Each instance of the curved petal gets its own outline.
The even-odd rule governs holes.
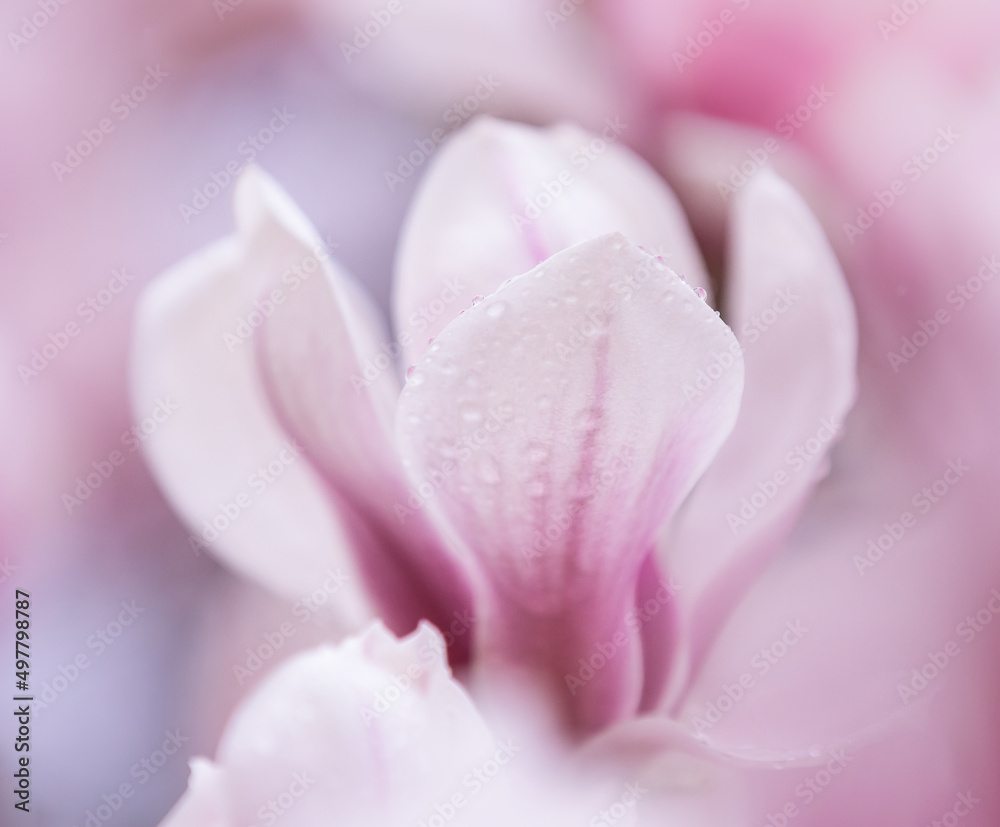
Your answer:
[[[434,505],[488,572],[492,615],[478,626],[487,654],[527,664],[555,686],[580,726],[595,727],[635,710],[641,683],[634,610],[637,576],[657,531],[708,464],[735,421],[743,379],[742,363],[733,334],[696,293],[665,265],[615,233],[573,246],[512,281],[449,325],[412,373],[400,399],[398,425],[402,454],[413,479],[437,489]],[[579,658],[591,656],[599,644],[611,646],[615,657],[582,687],[564,679],[580,671]],[[690,393],[698,375],[725,351],[731,368],[720,372],[703,394]]]
[[[361,636],[334,647],[326,646],[299,655],[283,664],[234,714],[219,745],[216,765],[222,776],[229,827],[257,823],[263,810],[290,827],[307,827],[329,823],[332,813],[338,825],[364,827],[376,824],[394,827],[413,824],[434,814],[436,804],[450,801],[453,793],[464,790],[463,776],[481,766],[498,747],[470,699],[448,672],[443,639],[427,624],[405,640],[397,640],[378,624]],[[490,789],[469,802],[467,813],[487,813],[491,798]],[[170,827],[189,827],[200,822],[176,819]],[[499,792],[503,783],[496,779],[492,792]]]
[[[818,492],[789,542],[789,550],[770,566],[725,625],[684,699],[677,717],[708,745],[731,754],[766,760],[802,758],[839,748],[860,751],[901,730],[939,738],[950,728],[953,748],[967,750],[985,726],[995,733],[995,704],[979,696],[986,667],[995,671],[993,652],[968,623],[978,610],[990,606],[984,615],[1000,608],[988,581],[969,588],[942,588],[942,571],[954,562],[953,546],[979,543],[967,527],[975,508],[956,495],[925,514],[914,508],[901,542],[873,566],[869,545],[892,538],[885,519],[889,508],[898,516],[905,491],[920,488],[909,457],[872,467],[861,462],[839,474]]]
[[[493,293],[505,280],[525,272],[567,246],[610,232],[621,232],[632,241],[665,258],[669,265],[693,284],[707,290],[710,286],[701,259],[682,211],[670,189],[646,163],[620,142],[629,126],[620,119],[610,119],[600,136],[567,124],[545,130],[483,117],[452,137],[431,166],[419,190],[404,227],[398,253],[394,310],[396,329],[411,364],[425,351],[428,338],[436,336],[475,296]]]
[[[678,654],[691,660],[674,671],[673,693],[680,691],[687,667],[696,668],[715,632],[772,553],[780,547],[817,482],[829,472],[828,452],[839,436],[856,394],[857,329],[852,300],[836,259],[814,217],[792,188],[770,171],[762,171],[740,192],[733,217],[731,277],[726,298],[726,317],[739,337],[746,365],[746,389],[736,427],[682,509],[664,545],[663,562],[682,584],[680,603],[687,628],[681,635],[689,644]]]
[[[135,437],[167,498],[191,528],[191,548],[198,553],[207,548],[238,571],[291,599],[312,591],[332,566],[342,569],[353,583],[337,595],[347,626],[359,624],[372,615],[366,596],[362,593],[344,534],[329,500],[325,486],[306,462],[299,461],[298,448],[274,418],[258,375],[250,338],[261,314],[254,305],[261,292],[260,276],[247,261],[242,241],[229,237],[190,257],[159,277],[145,290],[136,313],[132,358],[132,405],[137,422],[150,421]]]
[[[353,543],[358,567],[388,624],[398,633],[410,632],[421,618],[428,618],[444,630],[471,605],[463,576],[423,513],[405,515],[408,493],[390,434],[399,384],[391,357],[379,348],[388,338],[379,315],[360,290],[325,256],[317,256],[319,236],[287,195],[271,180],[256,170],[241,179],[236,196],[249,259],[263,276],[262,301],[273,302],[256,343],[259,364],[270,399],[282,423],[303,443],[305,451],[335,493]],[[463,637],[455,652],[461,660],[467,655],[469,637]]]

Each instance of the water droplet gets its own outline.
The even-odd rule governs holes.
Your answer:
[[[480,295],[478,295],[473,298],[472,302],[472,306],[475,306],[481,303],[484,299],[484,297]]]
[[[503,315],[507,305],[502,301],[494,301],[486,310],[487,316],[494,319],[498,318]]]
[[[707,292],[704,288],[700,287],[695,287],[694,290],[698,297],[704,300],[707,299]]]
[[[427,342],[428,345],[432,345],[434,343],[435,339],[435,337],[430,337]]]
[[[422,385],[426,378],[423,372],[417,370],[416,366],[411,366],[407,371],[407,382],[409,385],[416,386]]]

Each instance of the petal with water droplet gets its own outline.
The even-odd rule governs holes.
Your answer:
[[[489,610],[479,628],[485,656],[527,664],[550,681],[581,727],[595,727],[636,711],[642,679],[637,635],[625,618],[634,608],[639,571],[662,524],[707,465],[735,419],[743,380],[740,358],[696,398],[685,393],[712,364],[712,354],[736,349],[732,333],[678,276],[616,233],[574,246],[546,261],[546,277],[538,281],[530,271],[443,329],[437,341],[461,363],[486,362],[478,395],[485,414],[483,422],[468,422],[461,414],[459,400],[469,397],[461,372],[447,374],[425,357],[419,364],[427,379],[420,387],[408,386],[401,395],[397,426],[402,452],[419,478],[438,480],[435,509],[483,564],[490,582]],[[618,635],[622,641],[618,655],[582,688],[565,682],[565,675],[578,675],[580,659]],[[432,447],[439,439],[453,439],[463,447],[453,464],[444,469]],[[580,295],[580,303],[553,311],[545,299],[573,292]],[[503,300],[511,310],[498,319],[489,318],[491,304]],[[529,278],[537,289],[523,297],[518,285]],[[584,288],[578,277],[581,269],[592,273],[592,282]],[[533,357],[526,361],[514,348],[525,343]],[[674,304],[658,301],[667,292],[680,297]],[[683,299],[694,307],[690,314],[677,311]]]
[[[699,253],[681,208],[663,179],[620,141],[605,142],[568,123],[547,130],[483,117],[453,135],[431,163],[404,226],[397,261],[393,312],[398,333],[438,332],[473,301],[473,296],[491,294],[508,279],[528,271],[555,253],[581,241],[614,231],[662,256],[694,285],[710,287]],[[412,361],[421,354],[423,337],[414,336],[406,357]],[[605,148],[595,156],[590,148],[597,139]],[[544,276],[544,268],[535,270],[536,279]]]

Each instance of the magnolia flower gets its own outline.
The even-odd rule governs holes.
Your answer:
[[[724,318],[709,304],[710,283],[676,200],[655,173],[616,140],[613,122],[600,138],[566,125],[545,131],[483,119],[453,137],[427,174],[403,232],[398,256],[394,339],[366,298],[326,251],[317,232],[280,188],[256,168],[243,174],[235,195],[238,233],[180,264],[147,289],[136,322],[133,393],[137,407],[167,392],[178,401],[177,426],[148,441],[148,458],[166,493],[191,526],[191,549],[207,550],[290,597],[308,593],[331,566],[344,572],[343,623],[349,629],[378,614],[398,636],[426,618],[446,635],[449,659],[494,708],[489,687],[506,686],[512,673],[525,679],[531,708],[542,708],[553,743],[575,743],[597,732],[600,758],[661,750],[799,762],[816,743],[739,744],[709,737],[720,712],[678,714],[707,700],[689,691],[716,634],[754,575],[783,542],[826,466],[854,394],[855,329],[851,300],[832,252],[802,200],[777,176],[762,176],[745,189],[734,213]],[[254,774],[295,764],[295,750],[277,760],[268,749],[239,762],[227,744],[247,730],[270,731],[265,709],[284,710],[311,681],[333,680],[363,694],[372,688],[363,664],[348,665],[358,642],[307,656],[281,667],[231,723],[215,769],[198,764],[175,824],[195,823],[210,800],[220,824],[243,812]],[[316,767],[323,801],[338,801],[337,782],[311,750],[367,751],[378,738],[333,699],[323,702],[322,725],[302,733],[303,766]],[[386,735],[416,751],[404,760],[425,762],[452,737],[425,710],[418,734],[387,727]],[[404,796],[383,773],[361,767],[346,804],[378,821],[366,789]],[[791,622],[777,637],[786,652],[805,632]],[[390,802],[383,823],[406,823]],[[403,384],[392,357],[410,365]],[[294,817],[308,825],[313,804]]]

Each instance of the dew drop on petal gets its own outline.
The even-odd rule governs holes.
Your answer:
[[[452,356],[446,354],[439,358],[439,368],[446,374],[454,374],[457,370],[457,366],[455,360]]]
[[[490,304],[486,311],[487,316],[494,319],[498,318],[503,315],[507,305],[502,301],[497,301]]]
[[[703,299],[703,300],[707,298],[707,291],[703,288],[699,286],[694,288],[695,293],[697,294],[699,298]]]

